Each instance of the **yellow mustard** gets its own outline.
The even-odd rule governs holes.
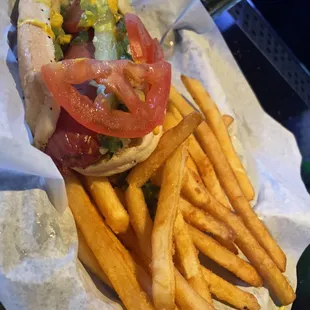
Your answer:
[[[50,0],[36,0],[37,3],[41,3],[47,5],[45,6],[51,7],[51,5],[52,1]]]
[[[156,126],[154,130],[153,131],[153,135],[155,135],[155,136],[159,134],[160,133],[160,129],[159,126]]]
[[[51,10],[51,16],[50,14],[51,21],[51,25],[53,29],[55,29],[59,30],[60,33],[63,23],[63,16],[57,12],[53,10]],[[69,44],[70,43],[72,39],[72,35],[68,34],[65,34],[62,30],[63,34],[58,35],[56,39],[57,43],[58,43],[61,45]]]
[[[20,27],[25,24],[29,24],[40,28],[50,37],[53,39],[55,38],[54,32],[52,31],[51,27],[42,22],[38,21],[34,19],[25,19],[27,20],[22,20],[18,22],[18,27]]]
[[[72,39],[72,35],[70,34],[67,34],[59,36],[58,35],[57,39],[60,45],[70,44],[68,43],[70,43]]]
[[[77,63],[82,62],[86,60],[87,60],[89,59],[84,57],[82,58],[77,58],[72,60],[72,62]]]
[[[62,15],[58,13],[53,10],[52,9],[50,17],[51,19],[51,24],[52,28],[58,28],[62,27],[63,21],[63,17]]]
[[[118,0],[108,0],[108,4],[109,8],[113,15],[116,15],[118,11]]]

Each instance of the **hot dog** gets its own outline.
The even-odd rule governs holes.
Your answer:
[[[58,167],[64,172],[73,169],[85,175],[108,176],[125,171],[149,157],[156,147],[161,136],[163,120],[168,99],[171,80],[171,69],[169,64],[164,61],[163,52],[157,40],[152,38],[138,17],[132,13],[122,14],[116,0],[19,0],[18,41],[19,72],[25,99],[26,121],[34,135],[34,145],[51,156]]]

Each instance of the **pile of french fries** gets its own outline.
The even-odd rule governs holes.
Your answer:
[[[134,167],[126,178],[127,188],[121,188],[111,184],[110,178],[104,177],[82,177],[73,174],[65,178],[69,204],[77,224],[79,241],[79,258],[89,269],[116,292],[127,309],[214,309],[212,298],[219,300],[237,309],[261,309],[254,295],[242,290],[201,264],[198,256],[200,252],[250,286],[259,287],[265,284],[281,305],[287,305],[293,302],[295,298],[294,291],[283,274],[286,267],[286,256],[254,212],[249,203],[254,197],[254,191],[250,181],[233,147],[228,130],[233,119],[226,115],[222,115],[200,82],[191,78],[182,76],[183,83],[202,112],[204,119],[172,86],[170,94],[168,108],[164,124],[164,133],[156,149],[148,159]],[[141,186],[150,181],[160,188],[155,218],[152,220]],[[238,256],[239,251],[243,253],[247,260]]]

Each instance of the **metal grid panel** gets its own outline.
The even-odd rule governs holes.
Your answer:
[[[255,10],[254,6],[246,1],[244,0],[230,9],[229,12],[232,16],[237,24],[274,67],[294,90],[303,100],[306,104],[310,106],[310,78],[309,74],[290,50],[278,36],[264,18]]]

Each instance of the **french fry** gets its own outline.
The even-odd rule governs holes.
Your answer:
[[[173,104],[174,103],[170,103],[169,101],[168,106],[168,112],[172,113],[174,117],[177,121],[179,123],[183,118],[182,114],[179,111]]]
[[[214,197],[216,199],[223,205],[228,208],[230,208],[230,205],[217,177],[213,167],[209,159],[204,152],[197,141],[194,135],[192,135],[188,138],[189,142],[189,153],[193,159],[198,168],[201,178],[203,182],[210,192]]]
[[[182,282],[183,277],[179,278],[176,274],[175,277],[179,290],[176,291],[176,301],[178,304],[187,305],[188,308],[190,304],[191,305],[204,305],[203,309],[210,309],[207,307],[210,307],[206,301],[197,293],[193,290],[187,282]],[[125,246],[127,248],[133,253],[135,259],[139,265],[148,266],[152,262],[145,256],[144,252],[151,251],[147,248],[151,246],[151,239],[149,240],[149,244],[146,249],[145,248],[143,253],[140,247],[136,236],[133,230],[130,226],[126,233],[117,235],[122,242]],[[143,213],[147,212],[144,209]],[[145,288],[143,289],[148,292]]]
[[[262,285],[262,280],[254,268],[248,263],[242,259],[232,253],[228,250],[222,246],[212,238],[193,227],[188,224],[189,231],[193,241],[198,250],[224,268],[228,270],[234,274],[240,279],[249,284],[253,286],[258,287]]]
[[[124,191],[120,188],[119,187],[115,187],[114,189],[115,193],[117,196],[119,200],[124,207],[126,209],[127,209],[125,195]]]
[[[201,269],[200,262],[198,258],[198,254],[190,235],[186,224],[180,211],[178,210],[174,225],[174,238],[176,253],[180,267],[184,276],[196,292],[202,297],[207,300],[209,304],[213,304],[209,290],[207,285],[202,274]]]
[[[152,262],[153,292],[153,299],[156,309],[174,309],[175,305],[175,277],[172,257],[173,253],[173,229],[179,202],[180,193],[186,157],[186,145],[182,144],[168,159],[165,164],[163,172],[162,186],[161,186],[156,214],[152,234]]]
[[[163,171],[163,167],[161,167],[152,175],[151,179],[150,179],[153,184],[159,187],[161,186]]]
[[[238,216],[231,211],[224,207],[213,198],[202,184],[196,182],[196,180],[190,174],[186,174],[187,182],[183,182],[182,192],[189,201],[196,206],[205,210],[218,219],[229,225],[234,231],[236,236],[235,243],[266,282],[273,293],[278,298],[282,305],[287,305],[293,302],[296,297],[294,291],[283,274],[254,237]]]
[[[237,154],[233,146],[229,135],[218,108],[213,101],[208,93],[205,89],[200,81],[192,78],[187,77],[183,75],[181,77],[182,81],[186,88],[193,98],[201,110],[219,143],[237,179],[241,189],[245,196],[248,200],[252,200],[254,197],[254,189]]]
[[[198,169],[196,165],[191,156],[188,156],[186,162],[186,167],[190,169],[196,173],[197,175],[199,174]]]
[[[143,289],[147,294],[152,301],[152,283],[151,278],[147,272],[149,269],[148,265],[149,263],[147,258],[145,257],[138,244],[137,239],[131,226],[129,226],[128,230],[124,233],[117,234],[117,236],[121,241],[124,246],[129,250],[130,254],[134,260],[133,271],[136,276],[139,283]]]
[[[168,111],[166,114],[163,126],[165,132],[166,131],[167,131],[174,127],[178,125],[178,123],[182,120],[182,116],[180,121],[178,121],[172,113]],[[194,171],[198,174],[198,169],[195,163],[191,157],[189,156],[188,155],[186,162],[186,166],[193,170]],[[191,134],[191,136],[189,138],[193,136]]]
[[[212,305],[211,305],[194,290],[183,277],[180,273],[176,268],[174,268],[175,282],[175,288],[176,302],[180,309],[190,310],[191,309],[201,309],[210,310],[214,309]]]
[[[233,123],[234,119],[232,116],[228,115],[222,115],[222,119],[226,128],[229,128],[232,123]]]
[[[140,187],[148,181],[156,170],[159,168],[174,151],[177,147],[181,145],[202,121],[201,115],[197,112],[192,113],[186,117],[175,127],[164,133],[159,142],[157,147],[150,157],[133,168],[127,178],[128,183]]]
[[[168,111],[166,114],[163,126],[164,130],[165,131],[169,130],[174,127],[179,123],[171,112]],[[187,157],[186,166],[187,166],[198,174],[198,169],[195,163],[191,157],[189,156]],[[193,136],[191,134],[191,136],[189,138]],[[181,119],[182,121],[182,116]]]
[[[194,206],[186,200],[180,196],[179,208],[184,218],[188,223],[201,230],[207,232],[212,233],[217,241],[233,253],[238,255],[238,250],[232,242],[235,238],[234,233],[231,228],[222,222],[217,220],[213,216],[202,210]],[[162,169],[160,168],[154,174],[151,179],[154,184],[161,187],[162,173]],[[184,182],[186,182],[186,178],[184,178]],[[188,167],[184,170],[187,171]]]
[[[88,245],[83,235],[77,226],[78,242],[78,257],[83,264],[95,275],[102,281],[107,285],[112,288],[113,288],[111,283],[106,275],[102,270],[96,258],[91,250]]]
[[[129,185],[125,193],[126,202],[128,210],[130,217],[131,224],[134,230],[138,240],[140,247],[144,252],[145,256],[149,259],[153,258],[151,250],[150,243],[153,227],[153,223],[150,217],[149,213],[144,197],[142,189],[137,187],[134,185]]]
[[[117,238],[106,225],[95,207],[90,200],[79,180],[74,175],[66,176],[65,180],[69,205],[74,217],[75,221],[91,250],[94,254],[99,264],[103,271],[107,276],[115,290],[123,302],[127,309],[155,309],[146,293],[142,289],[136,278],[134,270],[135,263],[130,255]]]
[[[146,256],[145,252],[149,251],[147,250],[149,249],[143,249],[143,250],[140,248],[138,240],[132,227],[133,226],[129,226],[129,227],[125,233],[121,233],[117,235],[117,236],[122,243],[125,247],[127,249],[132,253],[136,253],[135,254],[138,259],[136,262],[143,267],[144,267],[144,269],[148,271],[149,270],[150,258]],[[151,245],[147,246],[151,249]],[[149,243],[150,244],[150,240]]]
[[[163,125],[163,128],[164,132],[165,132],[176,126],[180,121],[177,121],[174,116],[171,112],[167,111],[165,117]]]
[[[216,175],[213,167],[210,161],[200,146],[196,139],[194,135],[190,135],[188,139],[189,143],[189,153],[195,164],[196,169],[198,166],[199,173],[205,185],[213,196],[222,204],[227,207],[230,208],[227,198],[222,188]],[[164,126],[167,130],[177,125],[182,119],[180,112],[172,105],[174,104],[169,104],[170,111],[167,113],[165,121]],[[171,114],[173,113],[174,119],[172,118]],[[193,170],[196,171],[197,169]]]
[[[106,222],[116,234],[126,231],[128,227],[129,223],[129,217],[127,212],[124,208],[117,196],[114,190],[109,181],[106,177],[84,177],[86,187],[91,196],[95,202],[100,211],[105,218]]]
[[[215,231],[218,232],[220,228],[225,228],[228,230],[229,236],[223,236],[223,234],[219,235],[213,235],[214,239],[220,243],[224,247],[233,253],[237,255],[238,254],[238,250],[232,242],[235,237],[233,231],[227,226],[223,223],[219,223],[214,217],[199,209],[190,204],[189,202],[181,198],[179,208],[183,208],[182,207],[188,211],[192,211],[192,214],[189,214],[189,218],[191,218],[196,224],[200,230],[208,232],[210,231],[204,229],[205,227],[209,228],[211,223],[216,225],[211,226],[213,228],[215,228]],[[188,170],[191,171],[191,175],[194,176],[196,181],[202,183],[202,181],[198,174],[194,171],[187,167]],[[187,182],[187,178],[185,177],[183,182]],[[187,169],[186,171],[185,173],[187,173]],[[218,222],[216,224],[214,222]]]
[[[211,293],[218,299],[231,305],[237,309],[244,310],[246,309],[251,310],[259,310],[260,306],[257,301],[254,295],[251,294],[242,290],[218,276],[206,268],[202,266],[202,270],[205,278],[209,285]]]
[[[102,281],[111,288],[114,288],[106,275],[102,270],[97,260],[88,245],[84,237],[78,228],[77,229],[79,243],[78,250],[78,256],[82,263],[88,267],[88,269]],[[151,279],[142,267],[140,266],[138,261],[136,261],[135,267],[134,271],[137,277],[138,282],[152,300],[152,284]]]
[[[237,248],[233,245],[232,241],[234,240],[234,234],[230,227],[221,222],[216,219],[211,215],[204,211],[194,206],[186,200],[180,196],[179,208],[185,220],[189,223],[201,230],[207,232],[211,233],[218,237],[218,242],[237,255],[238,252]],[[160,187],[162,180],[162,167],[155,172],[151,178],[152,183]],[[187,173],[188,167],[185,167],[185,174]],[[190,166],[187,160],[186,165]],[[196,178],[198,177],[193,170]],[[185,179],[184,177],[184,182],[186,182]]]
[[[134,260],[136,264],[135,265],[135,270],[134,270],[138,281],[141,286],[143,289],[147,294],[151,301],[153,299],[152,292],[152,281],[151,276],[147,273],[146,269],[139,264],[140,257],[137,256],[134,252],[130,252],[130,253]]]
[[[234,240],[234,234],[230,227],[223,223],[224,222],[219,221],[209,214],[202,210],[194,206],[182,197],[180,199],[179,208],[186,222],[199,229],[205,232],[208,232],[220,237],[224,240],[228,240],[229,241]]]
[[[220,182],[224,189],[234,209],[244,222],[246,226],[276,264],[281,271],[285,271],[286,265],[286,256],[270,234],[264,225],[259,219],[243,194],[232,170],[216,138],[206,122],[202,122],[196,129],[195,134],[201,145],[211,162],[215,170]],[[170,93],[170,100],[177,108],[183,116],[185,116],[194,110],[179,93],[172,86]]]
[[[238,255],[238,251],[239,252],[237,248],[234,244],[234,243],[229,240],[224,239],[218,236],[213,236],[213,237],[217,242],[230,251],[236,255]]]

